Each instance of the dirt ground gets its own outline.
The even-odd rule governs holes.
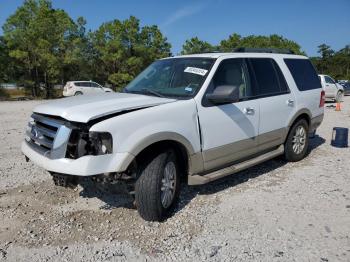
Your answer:
[[[68,189],[55,187],[48,173],[30,162],[26,163],[20,151],[20,144],[23,140],[26,123],[33,107],[44,101],[0,102],[0,261],[175,261],[350,261],[350,149],[335,148],[330,145],[332,128],[338,126],[350,128],[350,97],[345,97],[341,112],[337,112],[332,108],[325,107],[325,118],[315,137],[311,140],[310,153],[304,160],[296,163],[287,163],[278,158],[202,187],[184,187],[180,198],[180,202],[173,215],[163,223],[144,222],[133,207],[131,198],[124,194],[102,192],[90,186]]]

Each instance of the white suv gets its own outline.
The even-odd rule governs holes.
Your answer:
[[[320,73],[319,78],[320,80],[323,88],[325,92],[325,95],[326,99],[330,99],[335,101],[337,102],[341,102],[342,99],[344,94],[344,88],[341,84],[337,83],[334,79],[327,75],[321,75]]]
[[[87,94],[94,94],[108,92],[113,92],[113,90],[109,88],[104,87],[95,82],[91,81],[71,81],[67,82],[63,89],[63,96],[73,96]]]
[[[122,93],[94,96],[83,96],[50,102],[36,107],[30,119],[22,151],[26,157],[50,172],[56,185],[66,186],[79,183],[82,178],[89,177],[97,183],[126,183],[134,199],[140,215],[147,220],[162,220],[176,202],[180,188],[180,179],[191,185],[200,185],[232,174],[280,155],[284,155],[287,161],[300,161],[307,153],[310,134],[314,133],[323,120],[325,96],[315,70],[307,57],[267,50],[263,52],[247,52],[241,48],[240,52],[199,54],[167,58],[154,62],[128,85]]]

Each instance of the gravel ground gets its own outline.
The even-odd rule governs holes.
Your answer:
[[[172,217],[162,223],[152,223],[143,221],[132,207],[132,201],[127,195],[120,193],[103,193],[91,187],[72,189],[54,187],[48,173],[30,162],[26,163],[20,149],[24,129],[32,108],[43,101],[0,102],[0,260],[13,261],[174,261],[350,261],[350,150],[331,147],[330,140],[333,126],[350,127],[350,97],[345,97],[341,112],[335,112],[333,108],[326,108],[324,121],[315,138],[311,140],[311,152],[305,159],[297,163],[286,163],[280,159],[275,159],[232,176],[201,187],[184,187],[179,204]]]

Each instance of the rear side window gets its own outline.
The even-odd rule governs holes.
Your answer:
[[[87,87],[91,87],[91,83],[89,82],[82,82],[81,86]]]
[[[321,88],[321,84],[317,74],[316,71],[311,63],[308,59],[284,59],[285,62],[288,68],[291,73],[299,91],[304,91]]]
[[[268,58],[250,58],[249,60],[257,82],[259,90],[259,96],[279,94],[289,92],[288,86],[282,73],[279,67],[276,62],[272,59]]]

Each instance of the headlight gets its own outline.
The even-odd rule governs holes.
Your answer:
[[[89,132],[89,140],[91,144],[90,147],[92,155],[99,155],[108,154],[112,153],[113,145],[112,137],[110,133],[106,132]]]
[[[77,129],[73,129],[67,147],[66,156],[67,158],[76,159],[88,155],[98,155],[111,154],[113,151],[113,142],[112,135],[107,132],[82,132],[82,130]]]

